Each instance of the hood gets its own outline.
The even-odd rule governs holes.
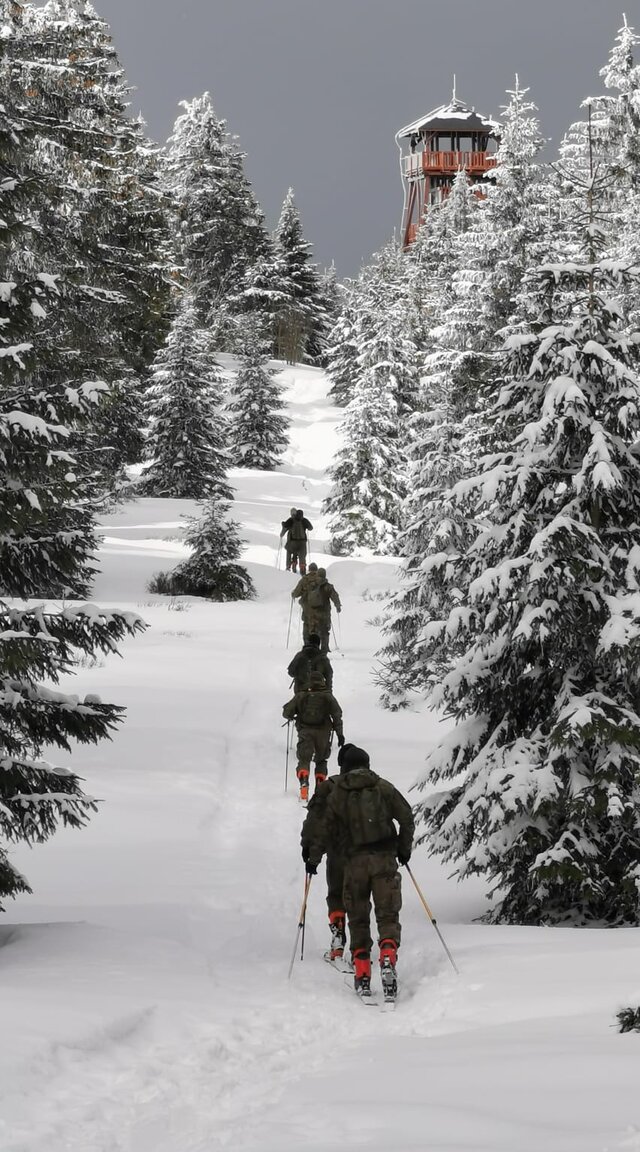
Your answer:
[[[370,769],[362,768],[355,768],[343,774],[339,777],[339,787],[351,790],[361,790],[373,786],[379,781],[380,777]]]

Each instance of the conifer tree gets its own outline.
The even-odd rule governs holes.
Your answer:
[[[405,468],[406,462],[398,442],[397,403],[387,376],[370,366],[362,372],[355,386],[353,397],[346,409],[341,431],[342,443],[330,471],[332,487],[323,507],[323,513],[330,518],[331,552],[335,555],[351,554],[358,548],[380,553],[393,551],[399,525],[400,503],[406,492]]]
[[[45,758],[52,748],[70,751],[70,742],[93,743],[110,735],[124,711],[89,695],[83,699],[56,689],[61,677],[73,670],[78,653],[113,652],[119,640],[144,626],[133,613],[103,612],[94,606],[70,605],[64,608],[26,607],[17,602],[34,597],[84,596],[93,575],[92,557],[96,544],[92,521],[91,489],[69,449],[72,433],[85,421],[101,396],[102,386],[92,382],[63,389],[47,389],[48,329],[56,324],[61,300],[55,277],[38,265],[18,272],[17,251],[28,249],[35,221],[50,190],[34,165],[34,128],[24,114],[24,99],[14,100],[13,65],[22,31],[22,7],[0,0],[0,263],[0,493],[0,571],[2,575],[0,606],[0,744],[3,750],[0,783],[0,898],[31,890],[26,879],[11,862],[5,845],[23,842],[32,846],[49,838],[60,824],[80,828],[95,808],[95,802],[83,793],[76,773]]]
[[[144,136],[143,125],[129,116],[129,90],[107,27],[88,0],[51,0],[42,8],[26,5],[21,14],[21,34],[13,60],[13,84],[23,94],[24,108],[38,132],[34,140],[37,163],[47,183],[47,199],[41,204],[28,258],[44,264],[56,276],[69,304],[59,319],[64,323],[55,333],[60,379],[81,378],[87,371],[118,387],[110,392],[110,413],[96,428],[97,447],[110,449],[109,459],[112,466],[116,447],[133,441],[121,435],[140,392],[140,382],[163,336],[168,287],[161,255],[166,226],[153,149]],[[100,439],[107,429],[113,429],[115,440],[105,446]]]
[[[244,567],[237,563],[241,553],[241,544],[236,523],[228,519],[228,503],[213,497],[205,507],[201,519],[189,518],[185,542],[192,550],[190,557],[178,565],[172,572],[159,574],[150,582],[149,591],[161,594],[198,596],[217,601],[231,601],[249,599],[256,595],[253,581]]]
[[[226,300],[241,293],[249,267],[268,254],[269,249],[263,216],[244,171],[243,158],[236,141],[227,131],[225,122],[216,117],[209,95],[206,93],[190,102],[182,102],[183,113],[177,119],[168,146],[166,162],[166,182],[174,203],[176,255],[184,276],[192,292],[200,322],[204,325]]]
[[[299,212],[295,204],[293,189],[288,190],[275,234],[275,246],[287,298],[285,308],[279,313],[276,338],[277,357],[292,364],[305,359],[315,362],[322,354],[325,345],[327,321],[320,282],[315,265],[311,263],[311,246],[304,238]]]
[[[428,756],[425,783],[437,790],[421,803],[434,852],[457,864],[458,875],[487,874],[500,896],[492,919],[523,923],[574,921],[637,923],[640,910],[640,628],[640,461],[630,449],[640,427],[640,379],[636,369],[639,334],[627,330],[616,297],[628,271],[599,254],[605,239],[597,221],[601,187],[592,170],[584,179],[581,259],[541,266],[529,284],[531,310],[541,317],[528,331],[516,331],[507,339],[499,393],[492,412],[501,449],[482,459],[480,472],[456,484],[450,499],[483,524],[471,550],[454,558],[434,555],[426,575],[437,575],[449,594],[443,613],[422,619],[421,659],[427,664],[449,635],[456,638],[457,654],[429,700],[456,720],[456,727]]]
[[[357,373],[358,340],[357,329],[358,303],[358,289],[361,281],[348,281],[343,286],[341,308],[333,327],[328,334],[326,355],[327,361],[327,374],[331,382],[329,396],[338,407],[346,407],[351,399]]]
[[[386,640],[380,672],[384,702],[391,707],[405,706],[413,694],[427,688],[432,676],[446,668],[456,648],[456,633],[447,633],[437,656],[427,662],[423,657],[424,622],[451,609],[460,591],[441,579],[441,565],[449,572],[472,545],[479,520],[450,501],[447,490],[467,473],[474,473],[478,455],[496,445],[497,426],[490,414],[493,393],[497,388],[496,359],[500,344],[500,330],[527,308],[521,297],[521,282],[529,261],[542,258],[551,243],[547,215],[543,210],[549,192],[536,160],[543,143],[533,105],[518,82],[504,111],[502,132],[495,170],[495,183],[486,189],[486,198],[472,206],[463,175],[459,175],[450,196],[419,235],[413,284],[426,314],[426,354],[421,384],[423,414],[413,425],[414,437],[410,445],[410,496],[403,513],[406,530],[399,543],[405,559],[402,588],[391,597],[385,625]],[[435,256],[428,252],[430,227]]]
[[[280,387],[268,366],[269,344],[263,333],[266,325],[260,323],[260,314],[255,313],[246,318],[241,327],[239,370],[231,389],[226,411],[230,433],[230,455],[233,466],[268,470],[276,468],[286,447],[288,422],[286,416]]]
[[[195,305],[187,295],[183,300],[174,320],[165,343],[155,359],[147,401],[150,430],[147,449],[151,462],[142,477],[141,487],[145,494],[161,497],[202,499],[208,496],[230,500],[232,492],[225,478],[229,460],[226,448],[227,428],[222,412],[223,376],[213,357],[207,335],[199,326]]]

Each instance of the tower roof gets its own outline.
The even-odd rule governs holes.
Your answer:
[[[478,113],[474,109],[467,106],[463,101],[454,98],[448,103],[440,106],[401,129],[396,136],[400,138],[409,137],[425,129],[434,130],[451,131],[468,129],[472,131],[483,131],[498,135],[501,127],[499,123]]]

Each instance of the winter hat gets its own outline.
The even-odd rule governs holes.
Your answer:
[[[370,764],[370,759],[368,753],[364,750],[354,745],[345,745],[342,750],[343,753],[341,767],[341,775],[357,768],[369,768]]]
[[[343,766],[345,756],[349,750],[356,746],[351,743],[346,743],[341,747],[339,748],[337,758],[338,765],[341,769]]]
[[[310,688],[325,688],[325,680],[322,674],[316,671],[313,671],[310,676]]]
[[[304,512],[302,509],[298,508],[295,513],[296,517],[296,518],[301,519],[304,517]]]
[[[324,568],[319,568],[318,570],[318,574],[322,577],[326,577],[326,569]]]
[[[290,509],[290,515],[291,517],[295,517],[296,513],[296,509],[293,507],[291,508]]]
[[[307,643],[312,646],[319,647],[321,643],[321,639],[319,635],[314,633],[309,635]]]
[[[317,572],[318,570],[317,564],[315,562],[311,562],[308,566],[308,571],[311,572]]]

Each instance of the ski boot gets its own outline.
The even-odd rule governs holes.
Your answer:
[[[315,775],[315,792],[320,785],[326,781],[327,777],[326,773],[320,773],[316,772]]]
[[[336,911],[329,914],[329,920],[331,935],[330,960],[342,959],[344,954],[344,949],[346,944],[345,915],[343,911]]]
[[[309,774],[308,770],[299,770],[297,773],[299,784],[299,799],[301,803],[306,804],[309,798]]]
[[[371,997],[371,963],[369,953],[366,949],[356,949],[353,954],[354,972],[354,985],[356,993],[362,997]]]
[[[396,974],[397,952],[397,946],[395,941],[391,939],[385,939],[380,941],[380,960],[381,978],[384,1000],[387,1001],[395,1001],[397,994],[397,978]]]

